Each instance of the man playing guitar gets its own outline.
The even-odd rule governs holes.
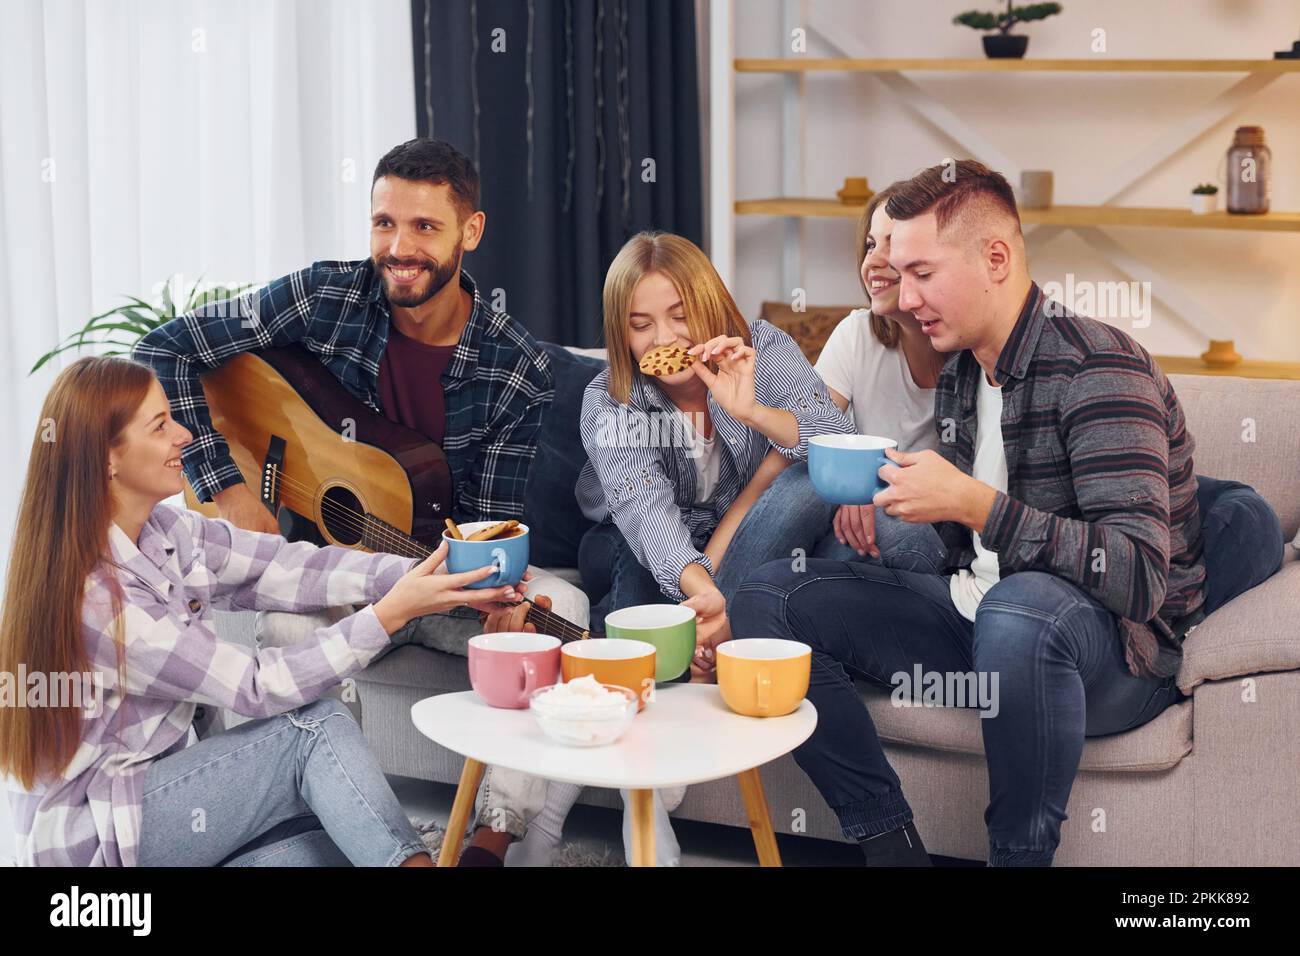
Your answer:
[[[457,521],[524,519],[524,492],[542,418],[555,392],[548,359],[523,326],[486,303],[460,261],[481,242],[486,216],[479,208],[479,176],[470,160],[446,142],[417,138],[393,148],[379,161],[371,184],[370,259],[347,262],[321,261],[233,300],[208,305],[160,326],[140,340],[132,356],[152,367],[169,395],[173,416],[195,435],[181,459],[197,499],[215,503],[222,517],[247,530],[281,533],[276,520],[233,462],[226,441],[213,425],[199,376],[241,352],[297,344],[316,356],[348,392],[391,420],[421,433],[443,448],[455,488],[452,517]],[[480,822],[498,824],[494,832],[479,832],[476,842],[502,854],[511,836],[518,838],[545,798],[545,782],[533,778],[504,780],[505,773],[493,769],[490,792],[508,805],[481,809]],[[469,609],[417,619],[393,637],[464,656],[466,639],[486,627],[498,631],[522,616],[512,604],[483,621]],[[293,643],[353,610],[341,607],[322,617],[262,611],[257,628],[259,642],[273,647]],[[583,591],[555,576],[530,567],[527,591],[548,598],[556,613],[585,629],[589,603]]]

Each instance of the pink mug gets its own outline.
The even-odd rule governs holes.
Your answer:
[[[522,709],[529,707],[529,698],[534,690],[557,683],[560,675],[561,642],[554,637],[534,633],[501,632],[477,635],[468,641],[468,665],[471,685],[480,698],[495,708]]]

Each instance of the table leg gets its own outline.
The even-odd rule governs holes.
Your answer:
[[[780,867],[781,861],[758,767],[738,773],[737,778],[756,848],[760,866],[769,867]]]
[[[437,863],[438,867],[453,867],[457,864],[461,847],[485,769],[485,764],[471,758],[466,757]]]
[[[630,793],[632,816],[632,860],[628,862],[633,866],[655,866],[653,802],[653,790],[631,789]]]

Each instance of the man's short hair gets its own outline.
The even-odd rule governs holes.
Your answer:
[[[420,137],[412,139],[392,148],[379,161],[375,169],[372,185],[382,176],[393,176],[406,180],[449,185],[459,218],[462,222],[479,209],[480,182],[478,173],[470,159],[446,141]]]
[[[963,211],[974,204],[987,210],[1004,213],[1015,223],[1016,231],[1020,232],[1020,222],[1014,192],[1005,177],[975,160],[960,160],[927,168],[910,179],[894,184],[886,209],[889,216],[896,221],[911,219],[934,211],[937,231],[941,236]]]

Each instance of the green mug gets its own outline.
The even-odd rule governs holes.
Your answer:
[[[655,647],[655,679],[659,682],[672,681],[687,671],[696,649],[696,611],[683,605],[663,604],[652,604],[623,608],[609,614],[605,619],[606,639],[629,639],[647,642]]]

